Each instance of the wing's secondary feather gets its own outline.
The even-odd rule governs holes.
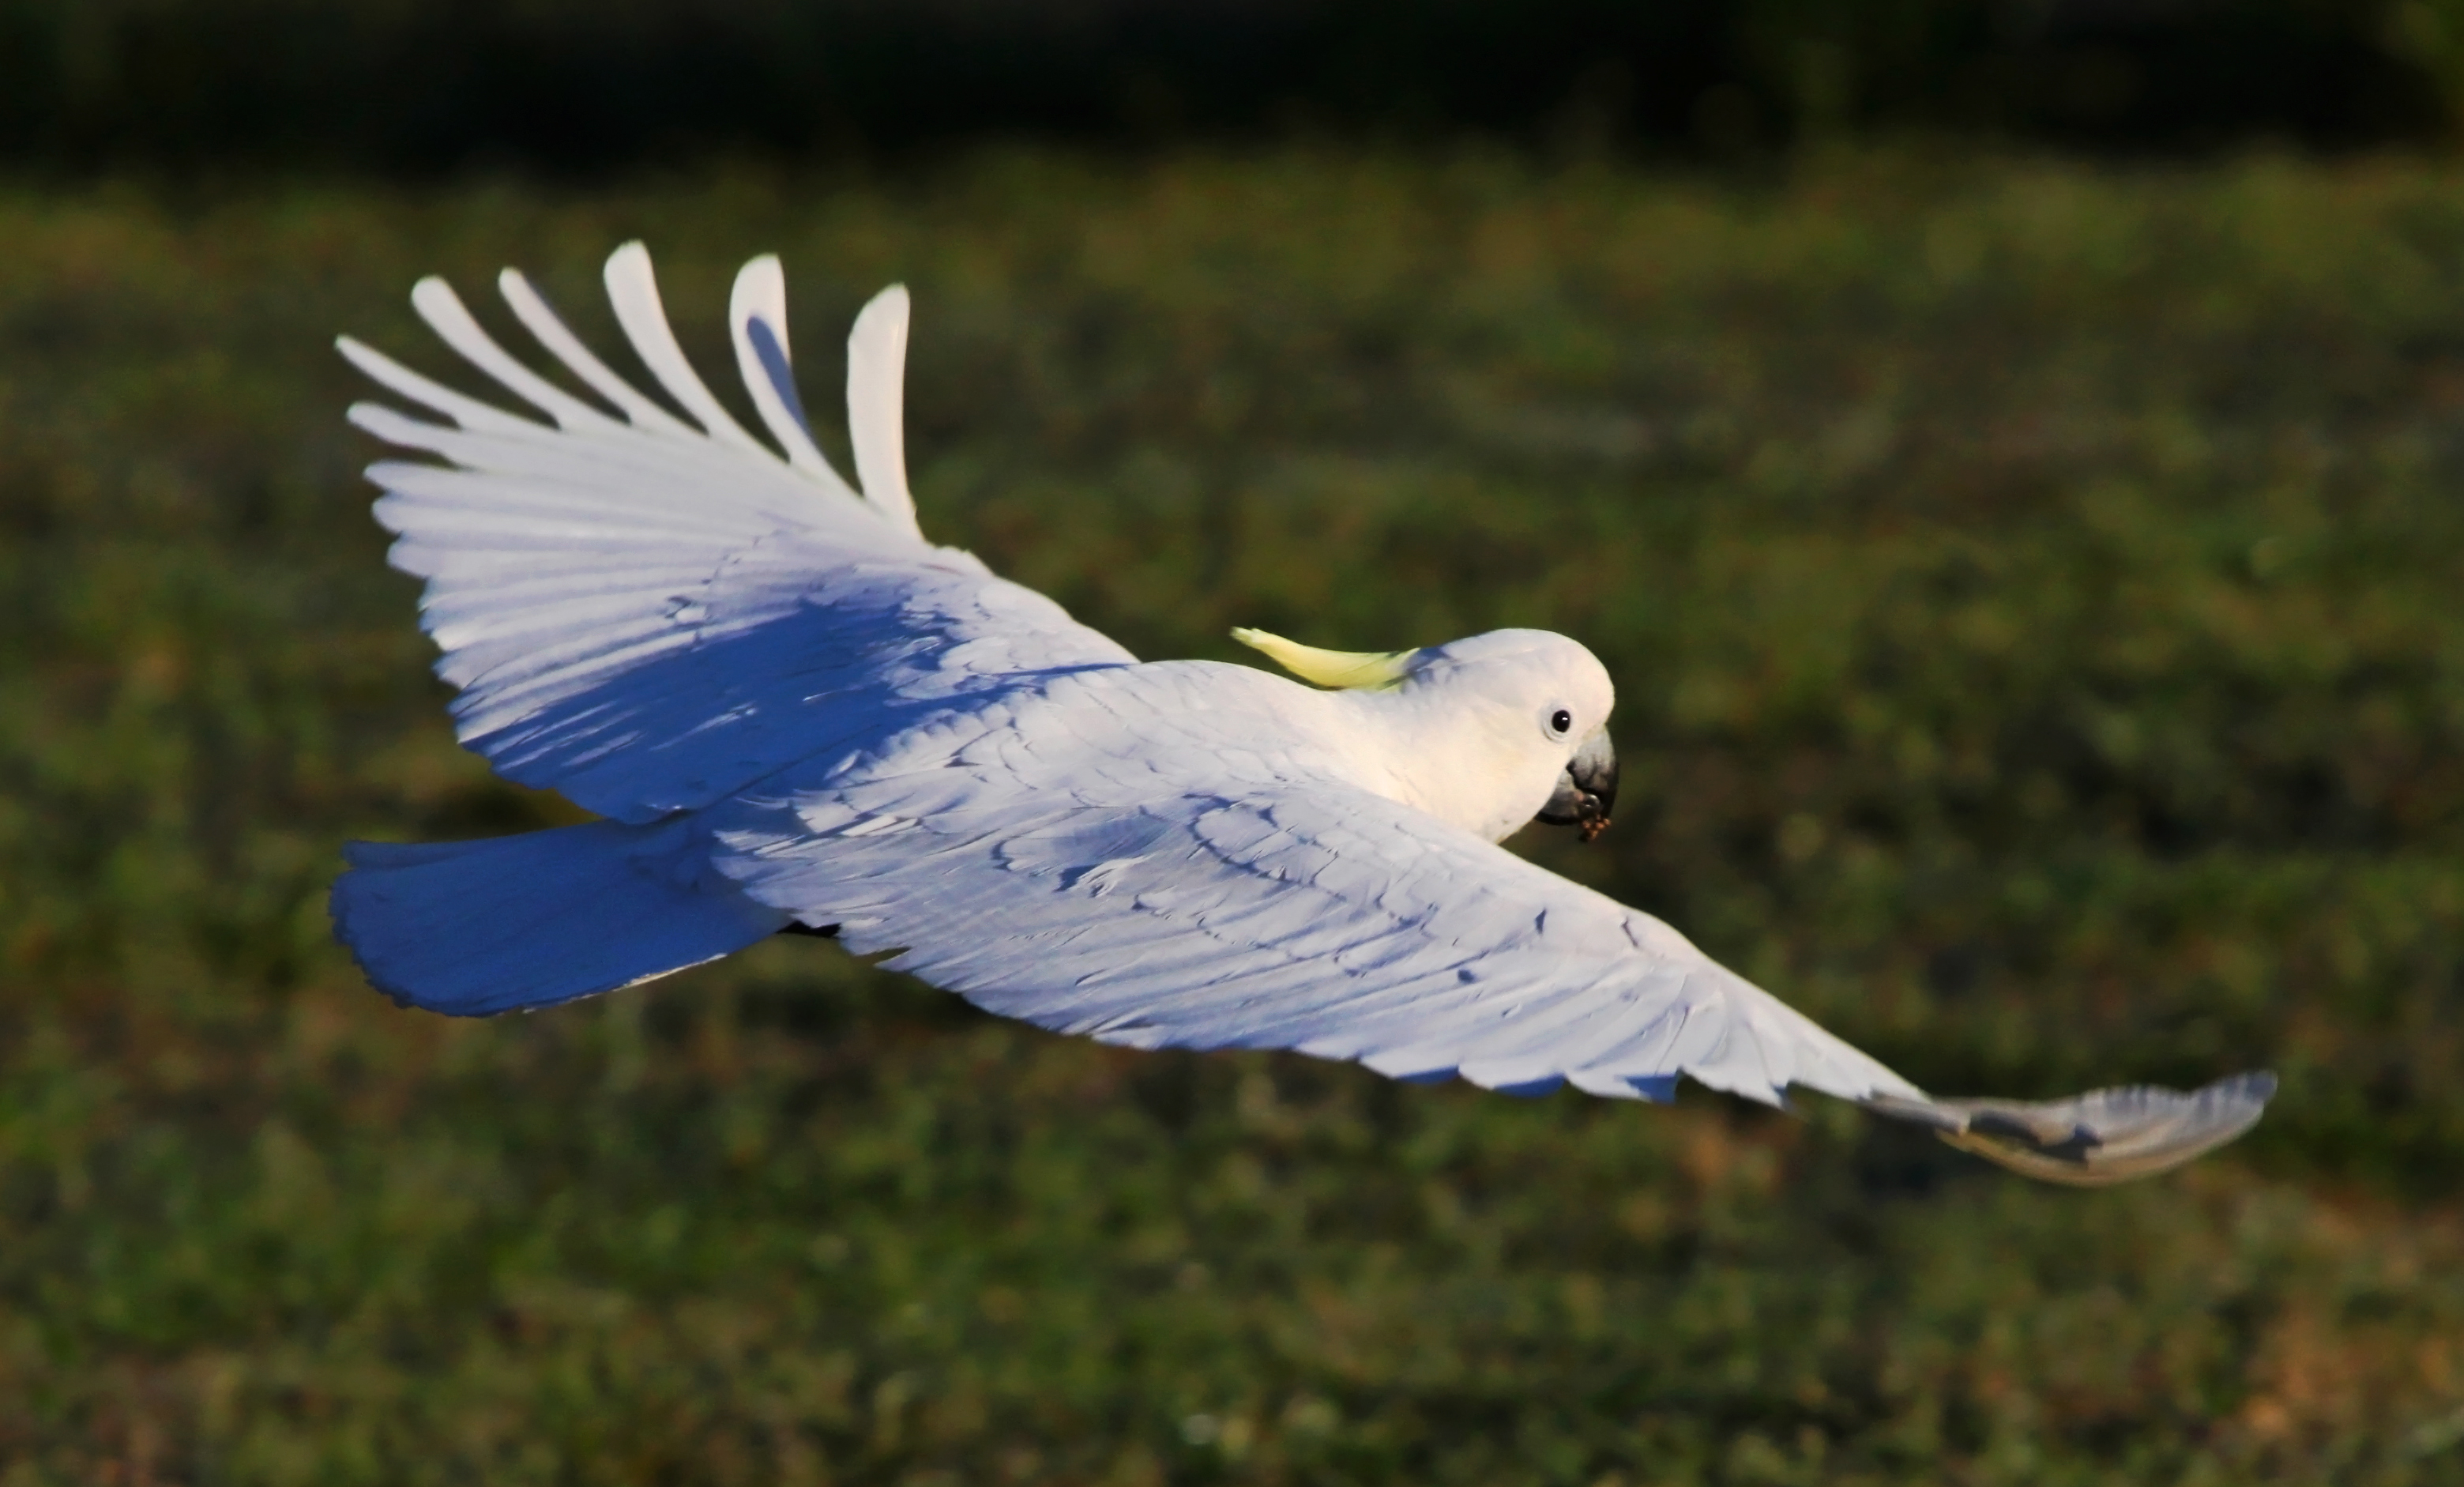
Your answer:
[[[453,705],[459,738],[516,782],[558,790],[587,809],[630,823],[708,805],[818,749],[844,750],[901,725],[937,699],[1006,686],[1016,674],[1128,663],[1133,657],[1040,595],[994,577],[965,552],[930,545],[916,531],[895,441],[904,334],[870,333],[851,372],[850,406],[865,409],[859,465],[884,488],[858,496],[805,437],[787,372],[783,289],[773,259],[749,265],[731,306],[740,371],[784,458],[737,425],[695,374],[667,325],[647,253],[630,244],[611,257],[605,280],[627,338],[658,382],[704,429],[694,430],[625,382],[581,343],[525,279],[509,269],[498,282],[509,306],[550,356],[626,415],[623,423],[554,386],[494,341],[442,280],[423,280],[413,302],[449,345],[555,425],[515,414],[445,386],[347,338],[342,353],[389,391],[451,423],[434,423],[376,403],[354,407],[352,422],[386,442],[446,462],[381,461],[368,474],[385,492],[377,516],[398,538],[390,561],[426,581],[422,620],[442,650],[437,674],[461,690]]]

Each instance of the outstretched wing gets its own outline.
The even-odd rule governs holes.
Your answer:
[[[720,808],[718,866],[762,903],[836,931],[855,953],[899,952],[886,963],[1006,1016],[1132,1047],[1286,1049],[1360,1063],[1400,1079],[1461,1077],[1488,1088],[1534,1094],[1565,1084],[1606,1097],[1667,1099],[1679,1077],[1774,1104],[1793,1087],[1816,1090],[1960,1136],[1975,1127],[2023,1154],[2083,1170],[2104,1145],[2128,1149],[2131,1175],[2182,1162],[2245,1129],[2267,1094],[2254,1087],[2195,1103],[2165,1091],[2080,1106],[2071,1122],[2030,1143],[2005,1104],[1945,1104],[1704,954],[1670,927],[1427,815],[1352,787],[1305,749],[1274,749],[1250,726],[1272,707],[1264,698],[1222,695],[1247,673],[1198,663],[1167,664],[1051,683],[984,725],[953,718],[874,770]]]
[[[738,368],[775,451],[735,420],[696,376],[668,327],[647,252],[629,243],[606,262],[609,298],[634,352],[691,422],[627,383],[581,343],[517,272],[498,281],[511,311],[546,351],[616,415],[541,377],[493,341],[441,278],[419,283],[413,305],[450,346],[547,421],[518,416],[445,388],[346,337],[341,351],[372,379],[449,424],[363,402],[351,420],[388,443],[444,457],[445,465],[386,460],[371,467],[380,522],[399,536],[390,562],[426,581],[422,623],[443,651],[437,674],[455,686],[457,737],[508,777],[628,823],[707,805],[812,753],[859,747],[922,708],[1052,669],[1127,664],[1130,654],[1033,591],[994,577],[973,556],[923,541],[906,485],[900,422],[908,297],[894,287],[868,305],[850,336],[847,399],[860,495],[814,447],[790,372],[781,277],[775,257],[755,258],[737,277],[730,315]]]

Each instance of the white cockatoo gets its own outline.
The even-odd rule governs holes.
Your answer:
[[[1586,648],[1558,634],[1512,629],[1394,654],[1341,654],[1236,631],[1298,679],[1211,660],[1142,662],[1050,601],[921,536],[904,468],[901,398],[910,300],[893,286],[863,309],[848,340],[847,405],[856,486],[816,448],[790,372],[782,276],[775,256],[743,267],[729,310],[737,368],[775,449],[733,419],[690,367],[666,321],[647,252],[631,243],[604,272],[618,322],[674,410],[634,388],[583,345],[517,272],[498,280],[513,316],[601,405],[549,382],[498,345],[440,278],[417,284],[412,303],[445,343],[541,417],[518,416],[444,387],[345,337],[341,351],[377,383],[443,422],[363,402],[349,417],[382,441],[443,460],[373,465],[394,566],[426,580],[422,622],[440,648],[459,739],[513,782],[557,791],[603,819],[507,838],[429,845],[356,844],[331,899],[338,931],[374,985],[405,1004],[462,1016],[538,1008],[650,981],[785,932],[825,936],[1000,1014],[1132,1048],[1289,1049],[1415,1081],[1455,1076],[1490,1089],[1668,1100],[1680,1078],[1771,1104],[1802,1087],[1921,1123],[2024,1173],[2086,1184],[2159,1171],[2233,1138],[2258,1119],[2274,1078],[2244,1074],[2191,1094],[2130,1087],[2044,1104],[1937,1099],[1708,958],[1670,926],[1513,855],[1496,844],[1536,818],[1599,832],[1615,796],[1611,677]]]

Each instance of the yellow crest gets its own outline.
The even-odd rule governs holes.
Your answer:
[[[1336,689],[1385,689],[1400,684],[1417,651],[1379,653],[1344,653],[1311,647],[1254,629],[1235,628],[1230,633],[1237,641],[1259,651],[1294,676],[1318,686]]]

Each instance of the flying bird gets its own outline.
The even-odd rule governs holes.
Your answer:
[[[734,418],[695,374],[669,327],[647,252],[636,242],[610,256],[603,277],[625,338],[673,407],[657,402],[593,354],[517,271],[498,278],[510,313],[576,385],[560,386],[504,349],[439,277],[419,282],[411,301],[443,342],[524,406],[525,416],[453,390],[345,336],[341,354],[422,416],[361,402],[350,421],[414,457],[371,466],[393,566],[418,577],[460,742],[512,782],[559,792],[599,819],[505,838],[424,845],[354,843],[330,902],[338,933],[373,985],[404,1004],[461,1016],[536,1009],[641,984],[788,932],[827,937],[1001,1015],[1130,1048],[1288,1049],[1405,1078],[1665,1102],[1683,1078],[1767,1104],[1810,1089],[1923,1126],[2027,1175],[2086,1185],[2159,1172],[2233,1138],[2257,1121],[2276,1080],[2246,1073],[2189,1093],[2132,1086],[2046,1103],[1936,1099],[1706,956],[1670,926],[1510,854],[1497,843],[1536,819],[1598,833],[1617,792],[1610,674],[1581,644],[1554,633],[1512,629],[1388,654],[1330,652],[1249,630],[1233,633],[1290,675],[1209,660],[1141,661],[1047,599],[922,536],[904,467],[902,399],[910,297],[892,286],[863,308],[847,340],[852,485],[817,448],[792,375],[781,263],[758,256],[736,278],[729,312],[736,364],[769,443]]]

